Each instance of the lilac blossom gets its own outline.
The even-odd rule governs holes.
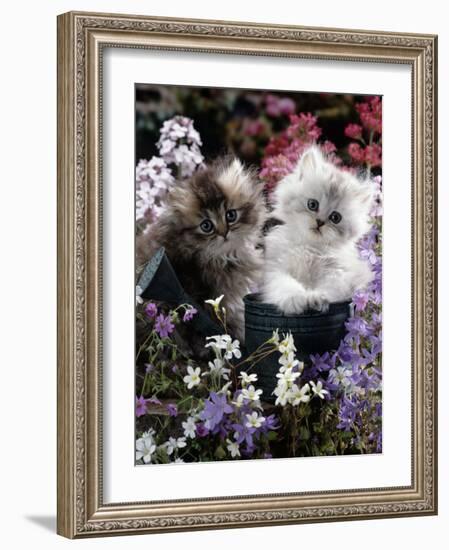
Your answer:
[[[138,397],[136,397],[135,408],[135,413],[137,417],[140,417],[146,414],[147,414],[147,400],[142,396]]]
[[[222,393],[211,392],[209,398],[205,401],[203,410],[200,414],[200,419],[204,421],[204,424],[207,429],[212,430],[220,423],[224,415],[233,412],[233,409],[227,401],[227,396]]]
[[[146,305],[144,310],[146,315],[151,319],[155,318],[156,317],[158,312],[157,307],[153,302],[150,302]]]
[[[190,177],[198,167],[202,165],[204,158],[200,150],[202,143],[199,133],[195,130],[192,120],[186,117],[180,116],[176,116],[171,119],[164,122],[160,132],[160,137],[157,145],[162,159],[169,165],[173,164],[177,166],[179,170],[179,176],[182,178]]]
[[[169,316],[166,317],[161,313],[157,318],[154,326],[154,330],[158,333],[161,338],[167,338],[173,331],[175,327],[171,320]]]
[[[186,309],[184,314],[183,317],[183,322],[187,322],[193,319],[194,315],[197,313],[197,309],[192,306],[190,306],[190,307]]]

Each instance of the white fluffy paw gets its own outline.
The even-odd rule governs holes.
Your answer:
[[[307,301],[308,308],[316,311],[324,313],[328,311],[329,307],[329,302],[324,295],[318,292],[314,291],[309,294]]]
[[[301,314],[307,309],[307,305],[304,299],[304,295],[292,295],[291,297],[285,298],[279,303],[277,304],[279,309],[285,314]]]

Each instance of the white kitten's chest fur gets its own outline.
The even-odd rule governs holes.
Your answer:
[[[366,287],[374,276],[366,262],[360,259],[355,242],[349,242],[336,249],[324,245],[320,248],[307,244],[307,240],[296,227],[288,224],[276,227],[266,238],[265,267],[263,290],[264,301],[275,304],[286,313],[301,313],[307,309],[326,310],[329,303],[349,300],[357,289]]]

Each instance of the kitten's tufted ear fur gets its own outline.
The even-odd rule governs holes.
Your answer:
[[[277,186],[274,193],[274,199],[276,204],[276,208],[288,210],[293,201],[298,194],[298,190],[303,180],[312,178],[318,174],[324,172],[326,168],[327,162],[323,154],[318,146],[312,145],[305,150],[299,160],[294,170],[280,181]]]
[[[312,145],[304,151],[300,158],[295,170],[296,174],[301,177],[313,176],[324,169],[326,162],[326,160],[322,152],[318,146]]]

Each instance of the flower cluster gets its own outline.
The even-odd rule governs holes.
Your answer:
[[[249,356],[237,340],[226,332],[226,310],[221,304],[223,296],[206,301],[204,307],[214,314],[223,328],[223,332],[203,340],[201,352],[185,346],[183,335],[195,321],[196,308],[186,303],[170,310],[165,304],[143,301],[141,289],[136,288],[137,321],[139,333],[136,356],[137,373],[135,407],[136,423],[136,463],[145,464],[298,456],[382,452],[382,271],[381,250],[382,176],[377,175],[371,178],[376,188],[376,200],[372,212],[372,229],[358,244],[359,254],[369,265],[375,276],[367,289],[357,291],[352,298],[353,314],[346,324],[346,335],[337,349],[318,355],[308,356],[296,348],[292,335],[273,333],[272,337]],[[262,99],[266,115],[259,119],[247,119],[242,130],[246,137],[254,136],[265,148],[261,172],[268,196],[280,179],[292,171],[301,153],[310,143],[317,142],[336,164],[347,163],[346,169],[375,169],[375,175],[380,173],[381,151],[381,98],[370,98],[355,107],[360,120],[346,125],[344,133],[352,141],[339,149],[330,141],[320,141],[322,134],[317,117],[309,113],[295,114],[295,102],[267,93]],[[200,150],[201,140],[190,119],[177,116],[163,123],[158,144],[160,156],[139,163],[136,173],[136,213],[141,231],[159,215],[167,192],[200,167],[203,161]],[[257,363],[270,355],[279,366],[273,395],[265,395],[260,386]],[[276,136],[271,130],[283,121]],[[273,137],[263,143],[265,134]]]
[[[345,129],[345,136],[355,140],[348,145],[348,152],[353,164],[360,166],[366,166],[368,169],[381,166],[382,158],[382,148],[381,144],[382,130],[382,102],[380,96],[374,96],[355,106],[360,118],[360,124],[353,123],[348,124]]]
[[[176,181],[180,181],[191,176],[204,160],[200,150],[201,142],[200,136],[193,126],[193,121],[186,117],[177,116],[164,122],[160,132],[160,137],[157,144],[160,156],[154,156],[149,160],[141,159],[136,166],[136,221],[143,223],[154,221],[163,209],[165,197]]]
[[[301,154],[310,144],[318,141],[321,136],[322,131],[317,124],[317,117],[309,113],[300,113],[298,114],[291,114],[289,118],[290,124],[285,130],[278,135],[271,138],[265,149],[265,153],[262,163],[261,177],[266,183],[265,188],[269,194],[280,179],[292,172]],[[320,144],[320,146],[330,159],[337,163],[341,162],[339,158],[335,155],[336,147],[332,142],[327,140]]]
[[[160,137],[157,145],[162,159],[169,165],[175,165],[178,169],[178,177],[182,179],[190,177],[203,162],[204,158],[201,152],[200,148],[202,144],[200,136],[193,126],[193,121],[187,117],[180,116],[176,116],[171,119],[164,122],[160,132]]]
[[[242,359],[239,341],[224,333],[207,338],[204,348],[214,355],[205,367],[198,365],[180,351],[173,340],[177,324],[186,322],[186,313],[194,314],[195,309],[186,304],[164,315],[152,301],[142,305],[145,320],[151,323],[152,329],[149,336],[139,350],[138,360],[144,355],[145,372],[141,386],[141,395],[136,397],[136,417],[144,428],[136,441],[136,462],[145,464],[212,459],[231,459],[269,456],[270,441],[275,439],[279,424],[275,414],[265,414],[261,401],[262,390],[256,388],[257,374],[238,369],[235,361],[240,360],[251,369],[257,359],[277,350],[277,346],[272,339],[252,357]],[[158,394],[166,393],[172,391],[178,402],[163,403]],[[220,298],[208,301],[215,307],[218,318],[220,316]],[[169,361],[165,358],[175,360],[177,364],[167,369]],[[158,419],[154,426],[149,425],[152,419]],[[182,308],[185,312],[181,319],[179,312]],[[153,367],[154,363],[159,365],[158,370]]]

